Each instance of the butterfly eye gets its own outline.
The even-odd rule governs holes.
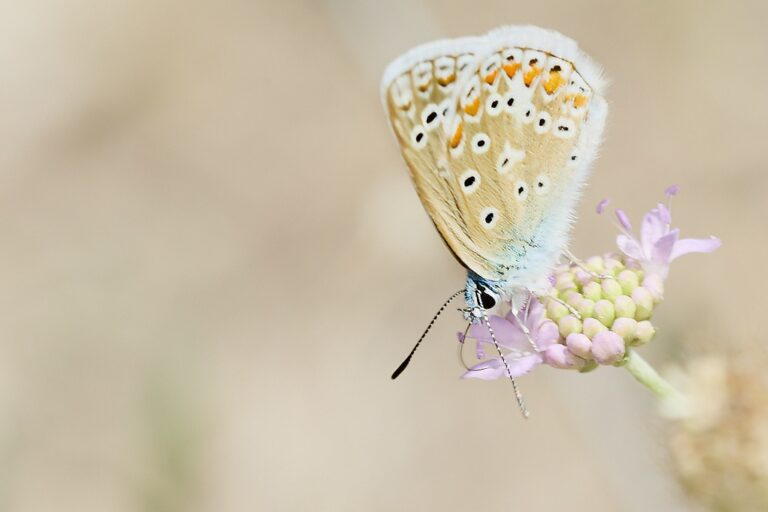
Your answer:
[[[565,139],[570,138],[575,134],[575,124],[572,119],[566,118],[559,118],[555,123],[555,127],[553,130],[553,135],[556,137]]]
[[[417,125],[412,129],[411,134],[411,145],[416,149],[421,149],[425,147],[427,143],[427,135],[425,130],[421,125]]]
[[[481,211],[480,218],[481,225],[487,229],[490,229],[494,227],[498,221],[499,213],[497,209],[492,207],[487,207]]]
[[[544,195],[548,193],[550,185],[549,177],[543,175],[539,175],[535,182],[535,192],[540,195]]]
[[[462,189],[466,195],[470,195],[478,189],[480,185],[480,175],[476,170],[472,169],[468,169],[461,175],[459,179]]]
[[[515,187],[514,191],[516,199],[520,201],[524,201],[528,196],[528,187],[524,181],[520,180],[515,182],[514,187]]]
[[[482,286],[478,286],[477,291],[478,298],[479,302],[483,309],[487,310],[491,309],[496,306],[498,300],[498,296],[486,288]]]
[[[423,110],[421,115],[423,124],[427,131],[431,131],[438,127],[442,119],[441,116],[441,112],[438,106],[434,104],[428,104]]]
[[[497,116],[501,113],[503,106],[503,99],[499,94],[493,93],[487,98],[486,103],[486,109],[487,113],[491,116]]]
[[[550,129],[551,121],[551,117],[549,113],[545,112],[540,112],[536,117],[534,124],[534,129],[536,133],[540,135],[546,133]]]
[[[474,153],[478,154],[482,154],[486,153],[489,149],[491,144],[491,139],[487,134],[480,132],[475,135],[472,139],[471,145]]]

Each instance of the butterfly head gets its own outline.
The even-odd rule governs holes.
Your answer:
[[[480,310],[492,310],[502,301],[502,295],[497,286],[471,271],[468,274],[465,292],[466,309],[464,310],[466,319],[470,321],[476,318],[475,315]]]

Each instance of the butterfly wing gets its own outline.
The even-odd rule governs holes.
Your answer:
[[[602,82],[596,66],[565,36],[533,27],[507,27],[480,38],[438,42],[417,49],[395,61],[386,72],[383,86],[387,111],[420,198],[445,242],[464,265],[487,280],[508,282],[521,287],[533,287],[551,269],[566,244],[574,206],[599,143],[606,112],[605,102],[599,92]]]

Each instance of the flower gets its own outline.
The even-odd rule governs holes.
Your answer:
[[[546,318],[543,304],[535,296],[531,296],[527,304],[519,311],[517,316],[530,333],[530,337],[538,348],[539,352],[535,351],[524,331],[511,311],[504,317],[493,315],[488,318],[495,338],[503,352],[512,377],[524,375],[543,362],[542,352],[557,341],[559,335],[557,326],[553,321]],[[489,380],[507,376],[507,371],[497,351],[485,322],[480,322],[471,325],[467,336],[477,341],[477,359],[484,359],[486,353],[495,354],[490,358],[468,369],[462,377]],[[459,342],[465,342],[464,334],[459,332]]]
[[[531,294],[527,303],[515,316],[509,303],[501,304],[509,310],[504,316],[492,315],[487,319],[503,357],[498,352],[485,321],[479,321],[470,325],[467,335],[457,334],[461,344],[472,338],[476,342],[476,358],[482,361],[469,369],[462,377],[489,380],[510,376],[518,377],[543,364],[560,369],[574,369],[583,372],[591,371],[600,365],[622,366],[640,382],[661,397],[677,396],[677,392],[638,355],[637,349],[651,341],[657,333],[652,321],[654,309],[663,300],[664,284],[671,262],[683,254],[695,252],[710,252],[720,247],[720,240],[715,237],[704,239],[679,239],[679,229],[671,229],[671,215],[668,205],[659,204],[643,217],[639,239],[632,235],[632,224],[627,214],[621,208],[615,211],[621,233],[616,239],[620,252],[593,256],[582,262],[574,259],[557,267],[549,277],[550,288],[537,295]],[[674,184],[664,191],[668,199],[679,193]],[[602,213],[609,203],[605,198],[597,205],[597,212]]]
[[[629,257],[639,262],[645,272],[658,274],[663,278],[667,277],[671,262],[684,254],[693,253],[706,253],[711,252],[720,247],[721,243],[719,239],[713,236],[700,239],[679,239],[679,228],[671,229],[671,213],[667,205],[660,203],[644,216],[641,226],[639,239],[632,234],[632,228],[627,215],[620,209],[615,210],[623,232],[617,236],[616,242],[621,251]],[[678,188],[675,184],[666,189],[665,195],[670,198],[677,194]]]
[[[698,354],[689,358],[684,367],[669,370],[669,378],[685,392],[684,400],[662,401],[661,413],[669,421],[666,429],[670,466],[687,495],[708,510],[754,512],[768,510],[768,390],[768,380],[765,375],[766,359],[759,345],[747,352],[725,355],[716,353]]]

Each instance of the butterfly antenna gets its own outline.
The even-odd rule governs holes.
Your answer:
[[[499,345],[487,315],[485,311],[482,307],[478,307],[482,318],[489,332],[491,338],[498,352],[512,384],[517,401],[523,417],[527,419],[530,414],[526,407],[523,397],[512,374],[507,361]],[[481,304],[479,296],[478,298],[477,304]]]
[[[391,379],[395,379],[405,370],[414,354],[432,327],[434,323],[447,306],[457,297],[466,291],[462,289],[451,295],[442,305],[434,316],[421,336],[418,340],[413,348],[405,359],[392,374]]]

